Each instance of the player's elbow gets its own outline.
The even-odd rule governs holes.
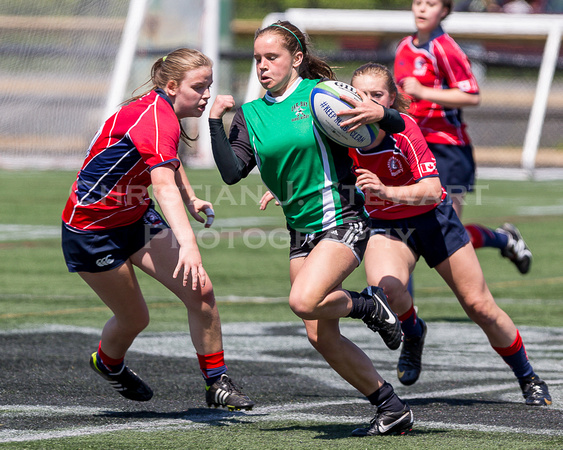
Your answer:
[[[481,102],[481,96],[478,94],[472,94],[469,98],[470,105],[468,106],[479,106]]]
[[[240,181],[242,178],[242,177],[232,174],[221,174],[223,181],[228,185],[233,185]]]

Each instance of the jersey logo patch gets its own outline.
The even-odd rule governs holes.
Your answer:
[[[402,164],[400,160],[394,156],[393,156],[388,159],[387,165],[390,173],[394,177],[400,174],[404,171]]]
[[[470,91],[471,87],[471,84],[469,80],[463,80],[465,81],[460,81],[458,84],[458,88],[463,91],[466,92]]]
[[[413,76],[423,76],[426,74],[427,68],[426,61],[424,58],[420,57],[416,57],[414,61],[414,65]]]
[[[308,102],[306,101],[301,101],[293,105],[291,109],[294,113],[296,117],[292,120],[292,122],[309,118],[309,114],[305,114],[305,109],[308,108]]]

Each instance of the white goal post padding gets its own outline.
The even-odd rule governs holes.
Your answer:
[[[563,15],[535,15],[491,13],[472,13],[454,12],[443,22],[444,30],[453,35],[465,35],[465,37],[498,37],[518,39],[546,39],[533,105],[530,113],[523,148],[521,162],[522,168],[532,175],[534,168],[550,90],[558,58],[563,28]],[[347,33],[401,33],[406,36],[416,31],[412,11],[318,9],[293,8],[283,13],[268,14],[263,21],[263,27],[271,24],[278,20],[288,20],[310,35],[316,32]],[[257,79],[253,66],[250,73],[245,102],[256,99],[260,95],[261,87]]]

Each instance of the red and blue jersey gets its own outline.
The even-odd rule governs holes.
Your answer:
[[[349,153],[353,160],[355,165],[369,170],[377,175],[383,184],[390,186],[406,186],[414,184],[426,177],[438,177],[435,159],[414,119],[406,114],[401,114],[405,122],[405,130],[399,133],[391,134],[386,134],[381,143],[374,148],[369,150],[350,148]],[[400,219],[416,216],[422,214],[435,208],[439,203],[431,205],[413,205],[393,202],[368,194],[366,198],[365,207],[371,218],[387,220]],[[446,191],[442,188],[442,202],[446,197]]]
[[[180,126],[171,103],[164,91],[157,89],[121,108],[102,125],[92,142],[82,167],[78,173],[62,215],[62,220],[66,225],[79,230],[96,230],[120,227],[134,223],[142,217],[150,204],[148,188],[151,184],[150,170],[161,165],[171,163],[177,168],[180,164],[177,153],[180,136]]]
[[[415,46],[413,42],[415,35],[404,38],[399,44],[396,52],[394,66],[394,76],[399,87],[402,80],[407,77],[414,77],[424,86],[436,89],[444,89],[457,88],[464,92],[475,94],[479,93],[478,84],[471,70],[470,63],[466,55],[454,40],[439,27],[432,35],[428,43],[420,47]],[[427,141],[431,143],[454,145],[469,145],[470,141],[460,109],[452,108],[446,108],[430,101],[413,99],[408,113],[414,117]]]

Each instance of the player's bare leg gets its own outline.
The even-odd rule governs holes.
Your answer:
[[[397,238],[384,235],[375,235],[370,238],[364,260],[368,285],[381,286],[388,298],[388,302],[393,309],[399,316],[403,314],[412,307],[413,300],[407,288],[410,274],[414,269],[416,262],[416,257],[410,248],[403,242]]]
[[[344,317],[350,312],[352,305],[351,296],[345,291],[340,288],[342,283],[358,265],[358,261],[352,251],[341,243],[326,240],[319,243],[306,258],[295,258],[290,261],[290,276],[292,288],[289,297],[289,304],[291,308],[300,318],[309,320],[324,319],[332,319]]]
[[[518,380],[524,398],[527,405],[534,406],[550,405],[552,401],[547,385],[534,371],[528,359],[521,337],[512,320],[495,302],[486,284],[472,244],[468,244],[436,267],[438,271],[452,289],[469,317],[481,327],[487,336],[493,348],[511,368]]]
[[[417,258],[409,246],[403,241],[395,237],[382,234],[371,236],[364,259],[368,284],[381,286],[388,298],[389,303],[394,311],[403,321],[401,325],[404,335],[401,351],[397,365],[397,375],[400,382],[406,385],[412,385],[419,379],[422,369],[422,356],[427,328],[425,322],[418,316],[418,312],[414,309],[413,300],[408,289],[409,278],[415,266]]]
[[[182,277],[173,278],[173,274],[178,258],[178,248],[171,230],[164,230],[152,239],[147,246],[135,253],[131,258],[135,265],[160,282],[178,297],[187,308],[190,333],[193,344],[198,354],[209,354],[223,350],[220,319],[214,295],[212,284],[208,276],[205,286],[198,285],[196,290],[191,289],[191,277],[188,281],[187,286],[183,285]]]
[[[164,230],[151,240],[149,245],[137,252],[132,258],[137,266],[160,282],[172,292],[183,302],[187,309],[190,334],[206,384],[205,398],[208,406],[222,406],[232,410],[251,410],[255,403],[238,387],[226,373],[227,368],[223,358],[223,345],[220,319],[214,295],[212,284],[206,273],[205,285],[198,284],[196,290],[192,289],[191,278],[184,287],[182,277],[173,278],[173,274],[178,258],[178,249],[176,241],[171,230]]]
[[[125,354],[135,338],[149,323],[148,309],[142,295],[132,266],[129,260],[111,271],[97,273],[80,273],[80,275],[98,295],[114,314],[107,322],[103,329],[98,351],[93,353],[90,358],[90,366],[99,375],[107,381],[119,394],[128,399],[138,401],[146,401],[151,399],[153,395],[151,388],[134,372],[127,367],[124,362]]]
[[[385,381],[376,370],[368,356],[357,346],[340,333],[339,319],[331,319],[327,320],[304,320],[309,341],[335,371],[345,380],[365,396],[369,395],[380,388]]]
[[[115,359],[123,357],[136,337],[149,324],[149,312],[130,261],[128,261],[122,265],[110,271],[95,273],[87,273],[83,272],[79,274],[114,314],[104,326],[102,333],[103,350],[109,356]]]
[[[486,284],[478,259],[472,246],[467,244],[441,263],[437,265],[436,269],[452,290],[468,316],[472,320],[483,329],[493,347],[509,347],[516,337],[516,328],[512,320],[496,303]]]

